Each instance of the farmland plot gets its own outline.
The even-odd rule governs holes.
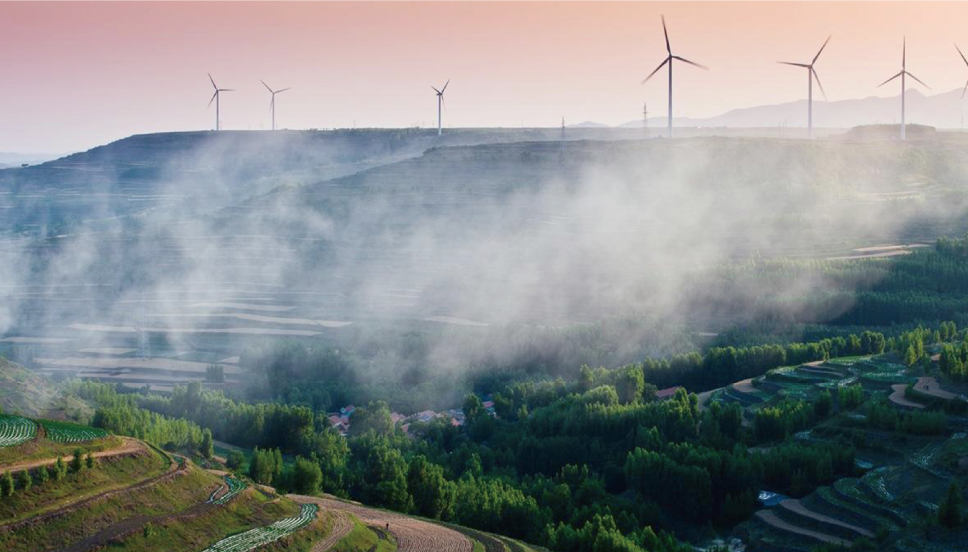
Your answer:
[[[26,418],[11,416],[4,416],[0,415],[0,447],[7,447],[19,445],[34,438],[37,432],[37,426],[35,422]]]
[[[105,430],[64,422],[44,420],[40,422],[44,429],[47,438],[52,441],[62,443],[76,443],[94,440],[106,437],[108,434]]]
[[[256,528],[224,539],[207,548],[202,552],[246,552],[267,544],[294,533],[314,520],[319,509],[317,504],[302,504],[299,516],[281,520],[267,526]]]
[[[246,488],[246,484],[239,480],[230,476],[225,476],[224,478],[227,488],[221,487],[215,490],[210,496],[207,502],[210,503],[220,505],[225,504],[235,496]],[[218,494],[226,488],[226,492],[220,496]]]

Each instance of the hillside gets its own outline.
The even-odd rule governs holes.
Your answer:
[[[21,366],[0,357],[0,411],[5,412],[15,412],[34,417],[45,416],[58,404],[60,392],[52,382],[45,378],[25,369]]]

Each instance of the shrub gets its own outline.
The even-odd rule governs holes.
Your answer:
[[[14,491],[14,481],[11,472],[7,471],[0,479],[0,496],[4,497],[8,497],[13,495]]]
[[[29,491],[33,484],[33,480],[30,474],[29,470],[24,470],[20,476],[20,487],[25,491]]]
[[[79,448],[74,450],[72,458],[69,465],[71,473],[78,473],[82,470],[84,466],[83,461],[83,450]]]

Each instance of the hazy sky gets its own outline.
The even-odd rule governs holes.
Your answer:
[[[222,98],[222,120],[224,129],[260,129],[269,126],[269,94],[258,81],[294,89],[277,97],[278,126],[292,128],[435,125],[436,99],[431,87],[452,78],[446,97],[446,126],[553,126],[590,120],[617,125],[640,117],[644,100],[657,115],[666,109],[665,78],[639,83],[665,57],[659,14],[666,14],[675,53],[710,66],[708,72],[681,65],[676,70],[676,116],[707,117],[735,108],[801,99],[807,90],[803,72],[775,64],[776,60],[808,61],[829,33],[835,35],[817,68],[831,100],[898,93],[897,87],[874,88],[899,70],[902,35],[908,35],[908,68],[939,93],[964,86],[968,73],[952,43],[968,47],[968,3],[890,2],[826,2],[466,3],[451,2],[325,3],[85,3],[0,2],[0,152],[62,152],[84,149],[136,133],[213,128],[215,108],[206,109],[212,90],[205,73],[211,72],[221,87],[238,89]]]

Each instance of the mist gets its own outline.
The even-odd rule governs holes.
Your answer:
[[[614,356],[581,358],[587,362],[631,360],[643,354],[668,354],[684,347],[666,342],[670,330],[709,334],[766,317],[803,322],[825,322],[851,306],[846,302],[818,311],[811,299],[832,284],[817,270],[786,270],[781,278],[744,278],[779,258],[812,259],[822,264],[879,252],[854,251],[865,246],[930,244],[938,235],[960,233],[967,197],[949,185],[968,176],[957,150],[938,142],[902,144],[831,139],[815,142],[753,138],[697,138],[677,141],[643,140],[512,141],[511,135],[469,137],[438,148],[426,137],[386,133],[369,135],[364,145],[348,140],[321,151],[319,142],[256,133],[244,141],[211,140],[161,160],[146,196],[168,199],[146,210],[120,211],[111,193],[89,210],[102,216],[63,235],[5,240],[0,267],[0,335],[32,337],[37,346],[57,346],[58,338],[91,347],[125,342],[134,347],[141,331],[164,337],[174,355],[212,347],[229,357],[251,340],[292,339],[363,343],[367,332],[423,333],[426,350],[418,360],[438,371],[458,372],[486,357],[510,362],[522,353],[522,337],[624,319]],[[384,343],[380,370],[396,372],[405,354]],[[131,182],[101,172],[98,187],[123,191]]]

